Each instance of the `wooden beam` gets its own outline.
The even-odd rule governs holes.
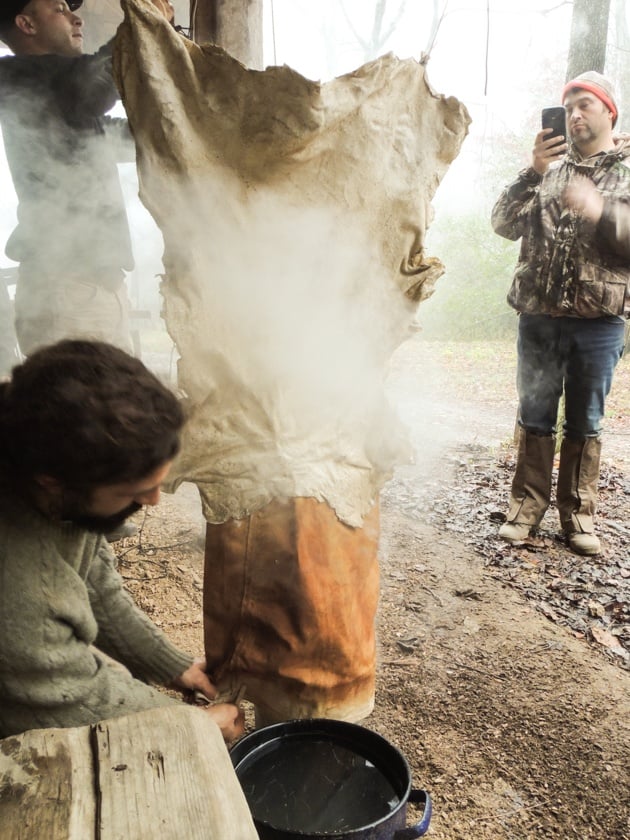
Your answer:
[[[93,780],[94,772],[92,754],[88,737],[88,726],[78,729],[50,729],[29,731],[20,736],[0,741],[0,834],[3,840],[26,840],[30,838],[48,838],[52,840],[84,840],[95,837],[94,829],[96,809]]]
[[[101,840],[181,840],[187,838],[257,840],[256,830],[219,729],[203,711],[186,705],[174,705],[78,728],[35,730],[0,741],[0,837],[5,840],[84,840],[97,837]]]
[[[193,39],[198,43],[211,42],[221,47],[248,67],[255,69],[263,69],[263,0],[191,0],[191,23]]]

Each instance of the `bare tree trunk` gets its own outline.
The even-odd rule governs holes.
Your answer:
[[[616,70],[614,75],[617,81],[617,101],[624,123],[628,126],[628,120],[630,101],[630,64],[627,59],[630,54],[630,34],[626,12],[626,5],[625,0],[617,0],[614,19],[615,23],[615,36],[616,52],[614,65]]]
[[[444,13],[440,14],[439,4],[440,0],[433,0],[433,8],[432,21],[429,35],[427,39],[425,48],[423,51],[423,55],[429,57],[431,53],[437,33],[441,24]]]
[[[567,81],[586,71],[593,70],[603,73],[605,66],[609,16],[610,12],[610,0],[574,0],[567,72]]]
[[[365,61],[372,60],[382,53],[388,40],[396,29],[405,11],[407,0],[400,0],[398,9],[395,13],[394,19],[385,27],[385,17],[388,10],[388,0],[374,0],[374,14],[371,33],[369,39],[363,38],[356,27],[342,0],[340,6],[349,27],[357,41],[363,49]]]
[[[370,47],[371,57],[375,57],[380,49],[384,18],[387,5],[387,0],[377,0],[374,11],[374,17],[371,38]]]
[[[263,35],[262,30],[263,0],[191,0],[191,23],[193,39],[199,43],[211,42],[220,46],[248,67],[255,69],[263,69]]]

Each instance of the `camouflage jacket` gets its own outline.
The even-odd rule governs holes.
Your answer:
[[[531,168],[523,170],[512,184],[506,187],[493,208],[492,223],[495,232],[511,241],[521,239],[519,258],[507,301],[518,312],[591,318],[609,315],[630,317],[630,160],[630,135],[616,138],[613,151],[581,159],[571,150],[561,162],[552,165],[542,177]],[[604,211],[596,226],[563,207],[561,199],[563,190],[574,175],[585,175],[593,181],[604,197]]]

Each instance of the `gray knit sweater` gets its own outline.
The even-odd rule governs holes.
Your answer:
[[[53,522],[8,493],[0,484],[0,738],[35,728],[78,726],[175,702],[146,683],[165,684],[188,668],[193,659],[173,646],[162,633],[138,608],[122,587],[122,581],[114,566],[115,559],[105,539],[69,524]],[[124,665],[133,674],[109,665],[93,646]]]

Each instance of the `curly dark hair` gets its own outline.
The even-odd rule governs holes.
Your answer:
[[[11,380],[0,389],[0,461],[6,477],[22,484],[29,483],[38,475],[50,475],[68,487],[79,489],[142,479],[177,454],[184,415],[178,399],[140,361],[114,346],[98,341],[64,340],[34,352],[25,362],[13,369]]]

